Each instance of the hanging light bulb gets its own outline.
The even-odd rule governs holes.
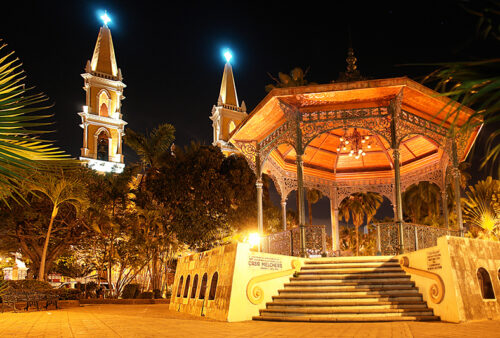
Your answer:
[[[355,159],[359,159],[359,156],[355,156]]]
[[[349,144],[349,141],[346,140],[345,143],[346,145]]]
[[[360,142],[365,143],[365,139],[364,139]]]
[[[337,148],[337,152],[340,152],[340,148]]]
[[[362,156],[365,156],[367,154],[364,152],[362,152]]]
[[[351,158],[353,154],[351,153],[349,153],[349,155]]]
[[[342,143],[344,141],[343,137],[342,137],[339,139]]]
[[[344,146],[343,149],[344,151],[348,149]]]
[[[371,145],[368,144],[367,147],[369,149],[371,149]]]

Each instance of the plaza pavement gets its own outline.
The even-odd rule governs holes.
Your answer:
[[[492,321],[482,321],[459,324],[432,322],[349,323],[293,323],[271,322],[251,322],[227,323],[188,315],[168,310],[168,305],[157,304],[155,305],[87,305],[79,307],[48,311],[12,312],[0,313],[0,337],[135,337],[188,337],[192,338],[205,337],[364,337],[477,337],[500,337],[500,320]]]

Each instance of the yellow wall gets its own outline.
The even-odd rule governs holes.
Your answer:
[[[438,239],[437,246],[398,256],[399,257],[405,256],[409,258],[409,267],[431,272],[439,275],[443,280],[445,287],[444,298],[439,304],[435,304],[429,297],[430,287],[434,284],[434,280],[411,273],[411,279],[415,282],[428,306],[434,310],[435,315],[441,316],[441,320],[455,323],[473,320],[480,320],[496,318],[500,318],[500,281],[499,277],[500,261],[500,242],[496,242],[458,237],[443,236]],[[477,271],[480,266],[488,270],[496,296],[496,300],[484,300],[481,294],[477,277]],[[428,257],[430,253],[439,254],[439,264],[440,268],[430,267]]]

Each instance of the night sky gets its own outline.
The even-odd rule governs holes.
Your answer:
[[[23,62],[28,84],[45,93],[55,105],[53,109],[58,145],[75,157],[79,156],[82,139],[79,113],[85,100],[81,75],[87,60],[91,58],[101,22],[96,12],[106,9],[113,20],[110,24],[118,65],[122,70],[125,85],[122,113],[130,128],[143,132],[167,121],[176,127],[176,145],[184,145],[194,140],[208,144],[212,142],[211,109],[217,100],[224,63],[221,51],[226,46],[233,51],[234,57],[232,62],[239,99],[244,100],[250,112],[266,94],[264,86],[272,82],[267,73],[287,72],[295,67],[309,68],[308,79],[318,83],[332,82],[344,68],[350,28],[352,35],[352,43],[361,73],[370,78],[386,78],[406,75],[417,80],[434,68],[400,65],[465,60],[499,55],[487,42],[480,42],[475,36],[477,18],[466,12],[460,5],[473,6],[463,1],[373,1],[368,5],[363,1],[300,2],[297,6],[288,1],[258,3],[254,1],[247,3],[216,1],[198,3],[191,1],[166,2],[130,1],[10,1],[1,5],[0,36]],[[322,202],[318,207],[319,219],[330,217]],[[136,160],[130,149],[124,147],[125,161]],[[480,7],[481,1],[474,1],[474,7]]]

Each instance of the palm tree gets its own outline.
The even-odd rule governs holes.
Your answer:
[[[78,213],[86,206],[88,201],[83,186],[83,182],[74,176],[70,176],[62,172],[44,173],[38,173],[29,181],[28,186],[29,191],[36,196],[44,195],[51,203],[52,209],[48,227],[44,241],[38,276],[38,280],[43,281],[45,278],[45,266],[48,248],[54,221],[57,216],[61,206],[65,204],[72,205]]]
[[[413,223],[423,223],[423,219],[427,217],[431,219],[435,216],[439,215],[441,195],[439,187],[427,181],[423,181],[413,185],[408,188],[403,195],[403,204],[404,210],[408,212],[411,218]]]
[[[14,51],[0,57],[0,198],[6,202],[6,197],[11,196],[15,199],[16,195],[21,197],[18,187],[18,183],[25,180],[31,171],[38,169],[46,169],[46,164],[42,161],[49,161],[53,163],[67,156],[49,141],[36,137],[47,132],[41,129],[51,123],[44,121],[52,115],[40,115],[32,114],[45,110],[51,106],[40,106],[49,99],[43,93],[27,95],[28,91],[23,84],[24,77],[19,58],[13,58]],[[67,160],[59,163],[73,164],[77,161]],[[1,44],[0,50],[5,48],[7,44]]]
[[[367,225],[372,220],[381,204],[382,204],[383,198],[381,195],[370,192],[365,193],[356,193],[351,195],[342,201],[339,208],[341,213],[341,216],[347,223],[351,217],[356,230],[356,255],[359,256],[359,228],[362,224],[366,215]]]
[[[306,69],[306,71],[299,67],[296,67],[290,71],[289,75],[279,71],[278,78],[273,77],[272,75],[268,73],[269,77],[276,83],[266,85],[265,88],[266,92],[270,92],[273,88],[284,88],[302,86],[309,85],[313,85],[317,83],[308,82],[305,78],[309,69]]]
[[[475,109],[474,113],[460,129],[467,131],[478,126],[483,122],[493,126],[498,124],[500,120],[500,75],[500,58],[495,57],[488,59],[469,61],[444,63],[436,64],[439,68],[424,78],[424,82],[435,82],[438,91],[463,105]],[[480,39],[491,41],[491,51],[496,49],[500,40],[500,27],[499,23],[500,15],[500,5],[498,1],[487,2],[484,8],[477,10],[465,9],[470,13],[478,17],[477,31]],[[486,155],[481,165],[482,168],[488,163],[496,163],[500,153],[500,145],[498,141],[500,130],[496,129],[489,135]],[[461,131],[455,128],[458,116],[461,112],[460,107],[449,114],[453,122],[452,127],[454,133]]]
[[[486,180],[480,181],[473,186],[469,186],[469,191],[466,192],[466,198],[462,198],[464,217],[465,221],[481,229],[482,229],[483,237],[493,240],[500,240],[500,211],[497,204],[500,193],[500,180],[494,180],[490,175]]]
[[[310,225],[312,225],[312,205],[316,203],[322,198],[322,194],[319,190],[313,189],[307,189],[307,193],[306,196],[308,204],[309,224]]]
[[[172,125],[164,123],[145,135],[134,131],[132,129],[128,129],[124,139],[125,143],[135,151],[140,158],[147,173],[158,168],[164,156],[170,153],[173,142],[175,138],[175,129]]]

